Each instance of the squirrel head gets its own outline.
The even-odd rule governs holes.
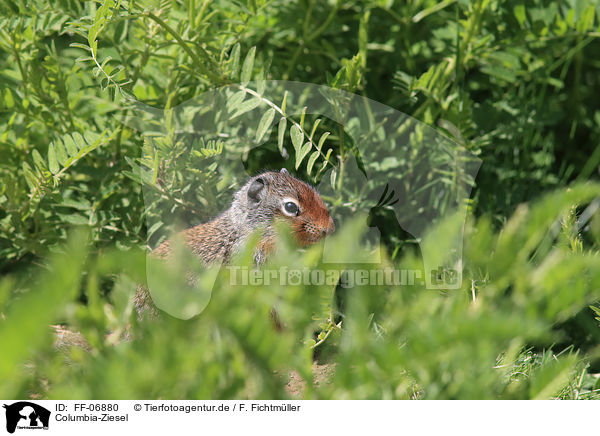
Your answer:
[[[236,194],[233,206],[231,210],[238,215],[236,221],[253,229],[260,227],[270,228],[275,219],[284,219],[290,224],[299,243],[303,245],[308,245],[317,241],[335,230],[335,226],[323,200],[316,190],[308,184],[294,177],[286,169],[279,171],[268,171],[251,178]],[[244,211],[243,217],[239,215],[239,211]]]

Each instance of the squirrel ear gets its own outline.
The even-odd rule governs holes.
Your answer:
[[[252,182],[248,189],[247,195],[250,202],[256,204],[260,203],[261,199],[261,193],[265,186],[265,182],[263,178],[258,178]]]
[[[280,171],[280,173],[289,174],[288,170],[286,168],[282,168]]]

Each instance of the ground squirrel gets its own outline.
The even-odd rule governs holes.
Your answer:
[[[236,192],[230,207],[211,221],[193,227],[182,232],[181,236],[193,253],[206,265],[221,262],[226,263],[244,244],[248,237],[256,231],[263,232],[259,243],[255,250],[255,262],[260,265],[274,248],[275,231],[274,221],[279,218],[287,220],[298,242],[302,245],[309,245],[321,239],[335,230],[334,223],[321,197],[313,187],[294,177],[286,169],[279,171],[268,171],[253,177],[240,189]],[[140,315],[147,310],[153,313],[157,313],[146,288],[139,285],[135,298],[135,305]],[[152,255],[162,259],[168,259],[173,252],[172,240],[167,240],[153,250]]]

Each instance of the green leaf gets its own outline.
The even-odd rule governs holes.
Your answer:
[[[296,151],[297,154],[302,144],[303,138],[304,136],[302,130],[298,126],[294,124],[291,128],[290,130],[290,134],[293,146]]]
[[[100,67],[102,70],[106,70],[106,64],[112,60],[112,57],[111,56],[107,56],[102,62],[100,65]]]
[[[326,132],[321,135],[321,136],[318,143],[317,148],[320,152],[325,141],[330,134],[330,132]]]
[[[328,161],[333,150],[334,149],[329,149],[326,154],[325,159],[321,167],[317,173],[317,175],[322,173],[325,169],[327,166],[329,162]]]
[[[25,162],[23,162],[22,165],[24,176],[27,184],[30,190],[34,190],[37,186],[38,182],[37,177],[29,165]]]
[[[48,151],[48,167],[50,171],[52,174],[56,174],[59,170],[59,165],[57,160],[57,156],[54,144],[52,142],[49,146]]]
[[[79,63],[83,63],[91,61],[93,61],[93,57],[87,56],[81,56],[76,59],[75,62]]]
[[[434,5],[421,11],[413,16],[411,20],[415,23],[418,23],[426,17],[437,12],[450,5],[454,3],[457,0],[445,0],[440,2],[435,2]]]
[[[69,224],[80,225],[88,225],[89,223],[89,219],[81,215],[72,213],[70,214],[58,214],[61,218],[63,220],[69,223]]]
[[[159,221],[158,221],[149,228],[147,232],[148,236],[150,236],[152,235],[163,226],[163,222]]]
[[[275,115],[275,109],[271,108],[263,114],[259,122],[256,134],[256,142],[259,143],[263,137],[270,127]]]
[[[78,132],[74,132],[72,135],[74,141],[78,149],[80,150],[86,147],[86,142],[82,135]]]
[[[526,23],[526,19],[527,21],[525,6],[522,4],[518,4],[513,8],[513,12],[515,17],[519,23],[522,28],[523,28]]]
[[[317,119],[314,124],[310,134],[309,138],[312,142],[312,140],[317,129],[319,124],[320,124],[321,120],[322,119]]]
[[[245,59],[242,67],[240,79],[243,86],[246,86],[251,79],[253,70],[255,53],[256,51],[256,47],[252,47],[249,51]]]
[[[283,114],[286,114],[286,107],[287,103],[288,91],[285,91],[281,106],[281,110]]]
[[[82,50],[90,51],[90,47],[84,44],[78,43],[72,43],[71,42],[70,47],[84,49]]]
[[[40,172],[47,170],[47,166],[45,161],[40,154],[35,148],[32,152],[32,154],[33,160],[36,167]]]
[[[296,163],[295,168],[298,169],[303,160],[307,155],[310,151],[312,146],[311,142],[306,142],[301,148],[299,152],[297,150],[296,155]]]
[[[227,109],[230,113],[231,112],[235,109],[239,108],[239,107],[243,101],[246,95],[246,91],[241,90],[235,93],[227,102]]]
[[[310,176],[314,165],[320,154],[320,152],[318,151],[314,151],[311,155],[308,161],[307,166],[307,172]]]
[[[231,76],[234,77],[238,77],[240,65],[240,44],[236,43],[233,47],[231,51],[230,58],[230,66]]]
[[[588,4],[584,10],[581,14],[579,19],[576,25],[577,31],[583,33],[588,31],[592,28],[594,24],[595,8],[595,4]]]
[[[66,207],[73,208],[78,210],[87,211],[91,209],[91,205],[89,201],[85,199],[77,200],[67,198],[63,198],[61,203],[60,206]]]
[[[278,127],[278,147],[281,154],[283,154],[283,147],[284,137],[286,129],[287,124],[287,120],[285,117],[281,117]]]
[[[508,82],[512,82],[517,78],[513,71],[510,70],[501,66],[495,65],[488,65],[481,68],[482,72],[489,75],[501,80]]]
[[[63,138],[66,149],[69,156],[70,157],[76,156],[78,152],[77,146],[75,144],[72,137],[69,135],[65,135]]]
[[[103,134],[102,136],[92,131],[86,131],[83,136],[85,140],[86,143],[93,147],[97,145],[102,139]]]
[[[253,97],[240,105],[237,110],[230,118],[231,119],[235,118],[258,107],[261,103],[261,100],[257,98]]]
[[[11,90],[7,87],[4,92],[4,108],[2,109],[11,109],[13,108],[15,103],[14,100]]]
[[[64,166],[68,158],[67,152],[64,145],[62,140],[59,137],[58,139],[54,141],[54,146],[57,158],[60,164],[60,165]]]
[[[306,105],[303,109],[301,114],[300,125],[301,128],[304,129],[304,123],[307,109]]]
[[[568,383],[570,378],[570,374],[575,370],[577,360],[572,354],[568,356],[551,361],[542,366],[533,373],[531,377],[530,394],[530,398],[538,400],[554,398]]]
[[[256,86],[257,92],[259,95],[263,95],[265,91],[266,87],[266,83],[265,76],[264,68],[261,68],[257,77],[256,78]]]

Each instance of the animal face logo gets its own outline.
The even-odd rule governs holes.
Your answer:
[[[48,429],[50,416],[51,412],[43,407],[31,402],[21,401],[23,402],[17,402],[10,405],[2,405],[6,410],[6,428],[9,433],[14,433],[17,428],[22,429]]]

